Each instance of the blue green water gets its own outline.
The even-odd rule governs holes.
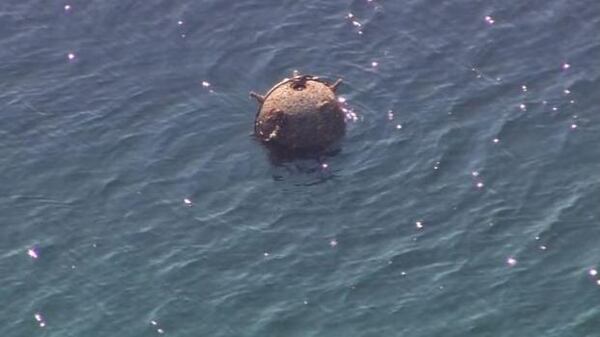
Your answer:
[[[317,1],[220,0],[70,1],[7,0],[0,6],[0,337],[191,336],[600,336],[600,243],[600,3],[594,0],[469,1]],[[345,81],[339,90],[352,117],[339,153],[316,160],[271,161],[268,152],[251,137],[257,104],[247,96],[250,90],[264,92],[294,70]]]

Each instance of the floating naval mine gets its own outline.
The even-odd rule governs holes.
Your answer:
[[[308,75],[297,75],[291,78],[287,78],[277,84],[263,96],[253,92],[249,94],[259,102],[259,107],[255,121],[255,135],[266,144],[273,145],[279,148],[294,151],[300,151],[325,150],[341,138],[345,133],[345,123],[344,114],[338,103],[335,92],[342,81],[339,79],[331,84],[316,76]]]

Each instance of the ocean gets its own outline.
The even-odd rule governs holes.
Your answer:
[[[404,0],[275,1],[269,0],[79,1],[3,0],[0,7],[0,337],[201,336],[320,337],[451,336],[600,336],[600,124],[600,2],[593,0],[561,1]],[[294,71],[344,81],[337,91],[348,114],[347,131],[338,151],[321,156],[276,160],[252,135],[257,103],[247,95],[252,90],[262,93]]]

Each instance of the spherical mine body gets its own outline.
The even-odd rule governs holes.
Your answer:
[[[339,105],[334,91],[341,82],[340,80],[331,85],[316,77],[304,75],[286,79],[275,86],[264,96],[251,93],[259,102],[260,106],[255,122],[255,133],[258,138],[265,142],[293,150],[311,150],[325,149],[341,138],[345,132],[345,125],[344,114]]]

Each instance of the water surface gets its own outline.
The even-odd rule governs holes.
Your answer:
[[[564,1],[298,1],[67,1],[11,0],[0,3],[0,261],[0,335],[8,337],[43,336],[484,336],[597,336],[600,316],[596,270],[600,263],[600,164],[599,160],[600,4],[592,0]],[[345,81],[339,90],[352,117],[339,154],[284,163],[271,161],[266,150],[251,137],[256,103],[248,97],[249,90],[264,91],[294,70]]]

